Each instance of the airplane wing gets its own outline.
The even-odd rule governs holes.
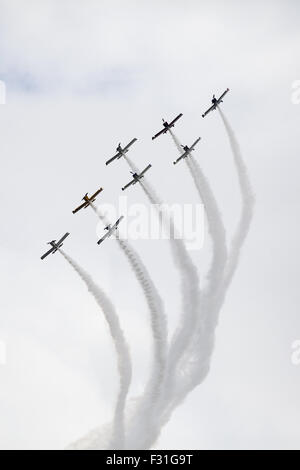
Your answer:
[[[219,103],[221,99],[222,100],[225,95],[229,92],[229,88],[227,88],[223,94],[219,97],[218,101]]]
[[[118,152],[117,154],[112,157],[112,158],[107,161],[106,160],[106,165],[107,165],[113,161],[121,156],[122,156],[121,152]]]
[[[202,115],[203,118],[210,112],[216,108],[216,105],[213,105],[203,114]]]
[[[163,129],[153,136],[152,139],[153,140],[159,136],[166,132],[166,128]]]
[[[133,184],[134,184],[136,180],[134,178],[133,180],[128,183],[128,184],[123,187],[122,186],[122,191],[123,191],[129,187]]]
[[[151,167],[153,165],[149,164],[138,176],[139,178],[145,174]]]
[[[100,240],[99,239],[97,243],[98,245],[100,244],[108,237],[110,236],[111,232],[111,230],[109,230]]]
[[[68,236],[71,234],[67,232],[56,244],[59,246],[67,237]]]
[[[188,153],[188,151],[185,151],[177,160],[173,162],[173,164],[177,164],[180,160],[186,157]]]
[[[55,248],[53,247],[43,255],[41,256],[41,260],[45,259],[47,256],[53,252]]]
[[[89,199],[94,199],[97,195],[103,191],[103,188],[101,188],[95,192],[96,193],[92,195]]]
[[[194,142],[190,148],[191,148],[191,151],[201,139],[201,137],[200,137],[198,138],[197,138],[195,142]]]
[[[123,150],[127,150],[133,143],[137,141],[137,138],[135,138],[129,142],[130,143],[126,145]]]
[[[183,115],[181,112],[174,120],[169,123],[170,126],[174,124],[179,118],[183,116]]]
[[[85,202],[71,212],[74,214],[80,210],[85,207],[87,207],[88,203],[86,202]]]
[[[117,228],[121,221],[124,217],[125,216],[120,216],[120,217],[116,222],[112,228]]]

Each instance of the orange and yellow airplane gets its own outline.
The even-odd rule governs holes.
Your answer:
[[[103,188],[101,188],[95,192],[90,198],[88,195],[88,193],[87,192],[83,198],[81,199],[85,201],[85,202],[71,212],[74,214],[79,211],[79,210],[83,208],[87,208],[90,204],[91,203],[95,201],[96,197],[99,193],[103,191]]]

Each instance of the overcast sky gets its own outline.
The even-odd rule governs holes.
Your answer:
[[[180,140],[189,145],[197,136],[203,136],[195,155],[209,179],[220,204],[230,239],[239,216],[240,202],[233,160],[222,123],[217,113],[201,118],[213,95],[230,88],[222,108],[238,136],[256,196],[255,216],[234,281],[222,310],[210,375],[174,413],[156,445],[161,448],[299,448],[300,392],[300,366],[291,365],[291,343],[300,338],[299,301],[299,125],[300,105],[292,102],[292,85],[300,79],[299,54],[299,25],[300,5],[297,0],[234,1],[174,0],[134,1],[0,0],[0,79],[6,83],[6,105],[0,105],[1,198],[2,202],[0,340],[7,342],[7,363],[0,366],[0,448],[62,448],[100,424],[111,421],[118,384],[115,355],[104,319],[83,284],[59,254],[40,261],[49,240],[71,231],[64,248],[96,279],[114,301],[131,348],[135,372],[130,396],[141,393],[149,368],[151,342],[147,308],[138,285],[113,239],[97,247],[97,221],[92,211],[71,214],[85,193],[104,187],[100,202],[118,205],[120,189],[130,178],[126,162],[121,160],[106,168],[105,161],[112,156],[118,143],[139,138],[130,155],[139,168],[152,163],[149,179],[165,202],[198,203],[197,195],[184,165],[171,165],[177,153],[168,135],[151,142],[151,136],[161,128],[161,118],[170,119],[181,111],[185,115],[175,128]],[[179,282],[166,241],[134,241],[162,293],[172,330],[180,313]],[[203,277],[211,246],[207,238],[202,250],[191,253]],[[137,184],[127,192],[128,204],[147,202]]]

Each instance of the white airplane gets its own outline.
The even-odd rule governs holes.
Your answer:
[[[143,178],[145,173],[150,169],[152,165],[150,164],[139,174],[135,173],[135,172],[130,171],[133,177],[132,181],[131,181],[126,185],[123,188],[122,186],[122,191],[123,191],[132,185],[136,184],[138,182]]]
[[[217,99],[214,94],[212,100],[213,105],[202,115],[203,118],[210,112],[216,109],[221,102],[222,104],[224,96],[230,91],[228,87],[225,91],[218,99]]]
[[[106,228],[105,226],[105,230],[107,230],[107,232],[97,243],[98,245],[103,242],[106,238],[110,237],[114,232],[116,230],[117,230],[119,224],[124,217],[125,216],[121,216],[113,225],[109,224]]]
[[[131,145],[137,141],[137,138],[135,138],[128,143],[124,148],[121,147],[121,143],[119,143],[116,149],[116,150],[118,153],[112,157],[112,158],[107,161],[106,160],[106,165],[107,165],[116,159],[118,159],[125,155],[128,151]]]
[[[177,164],[180,160],[186,158],[186,157],[191,156],[191,154],[190,152],[194,150],[194,148],[196,145],[201,139],[200,136],[199,139],[198,137],[194,143],[193,143],[191,147],[181,145],[184,151],[184,152],[177,160],[173,162],[173,164]]]
[[[67,232],[59,241],[53,240],[47,243],[51,245],[51,249],[47,252],[41,257],[42,260],[48,256],[48,255],[52,253],[53,254],[64,244],[62,243],[65,239],[70,233]]]

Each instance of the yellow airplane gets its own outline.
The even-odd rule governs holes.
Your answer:
[[[87,192],[83,198],[81,199],[85,201],[85,202],[71,212],[74,214],[79,211],[79,210],[83,208],[87,208],[90,204],[91,203],[95,201],[96,197],[99,193],[103,191],[103,188],[101,188],[94,193],[90,198],[88,195],[88,193]]]

